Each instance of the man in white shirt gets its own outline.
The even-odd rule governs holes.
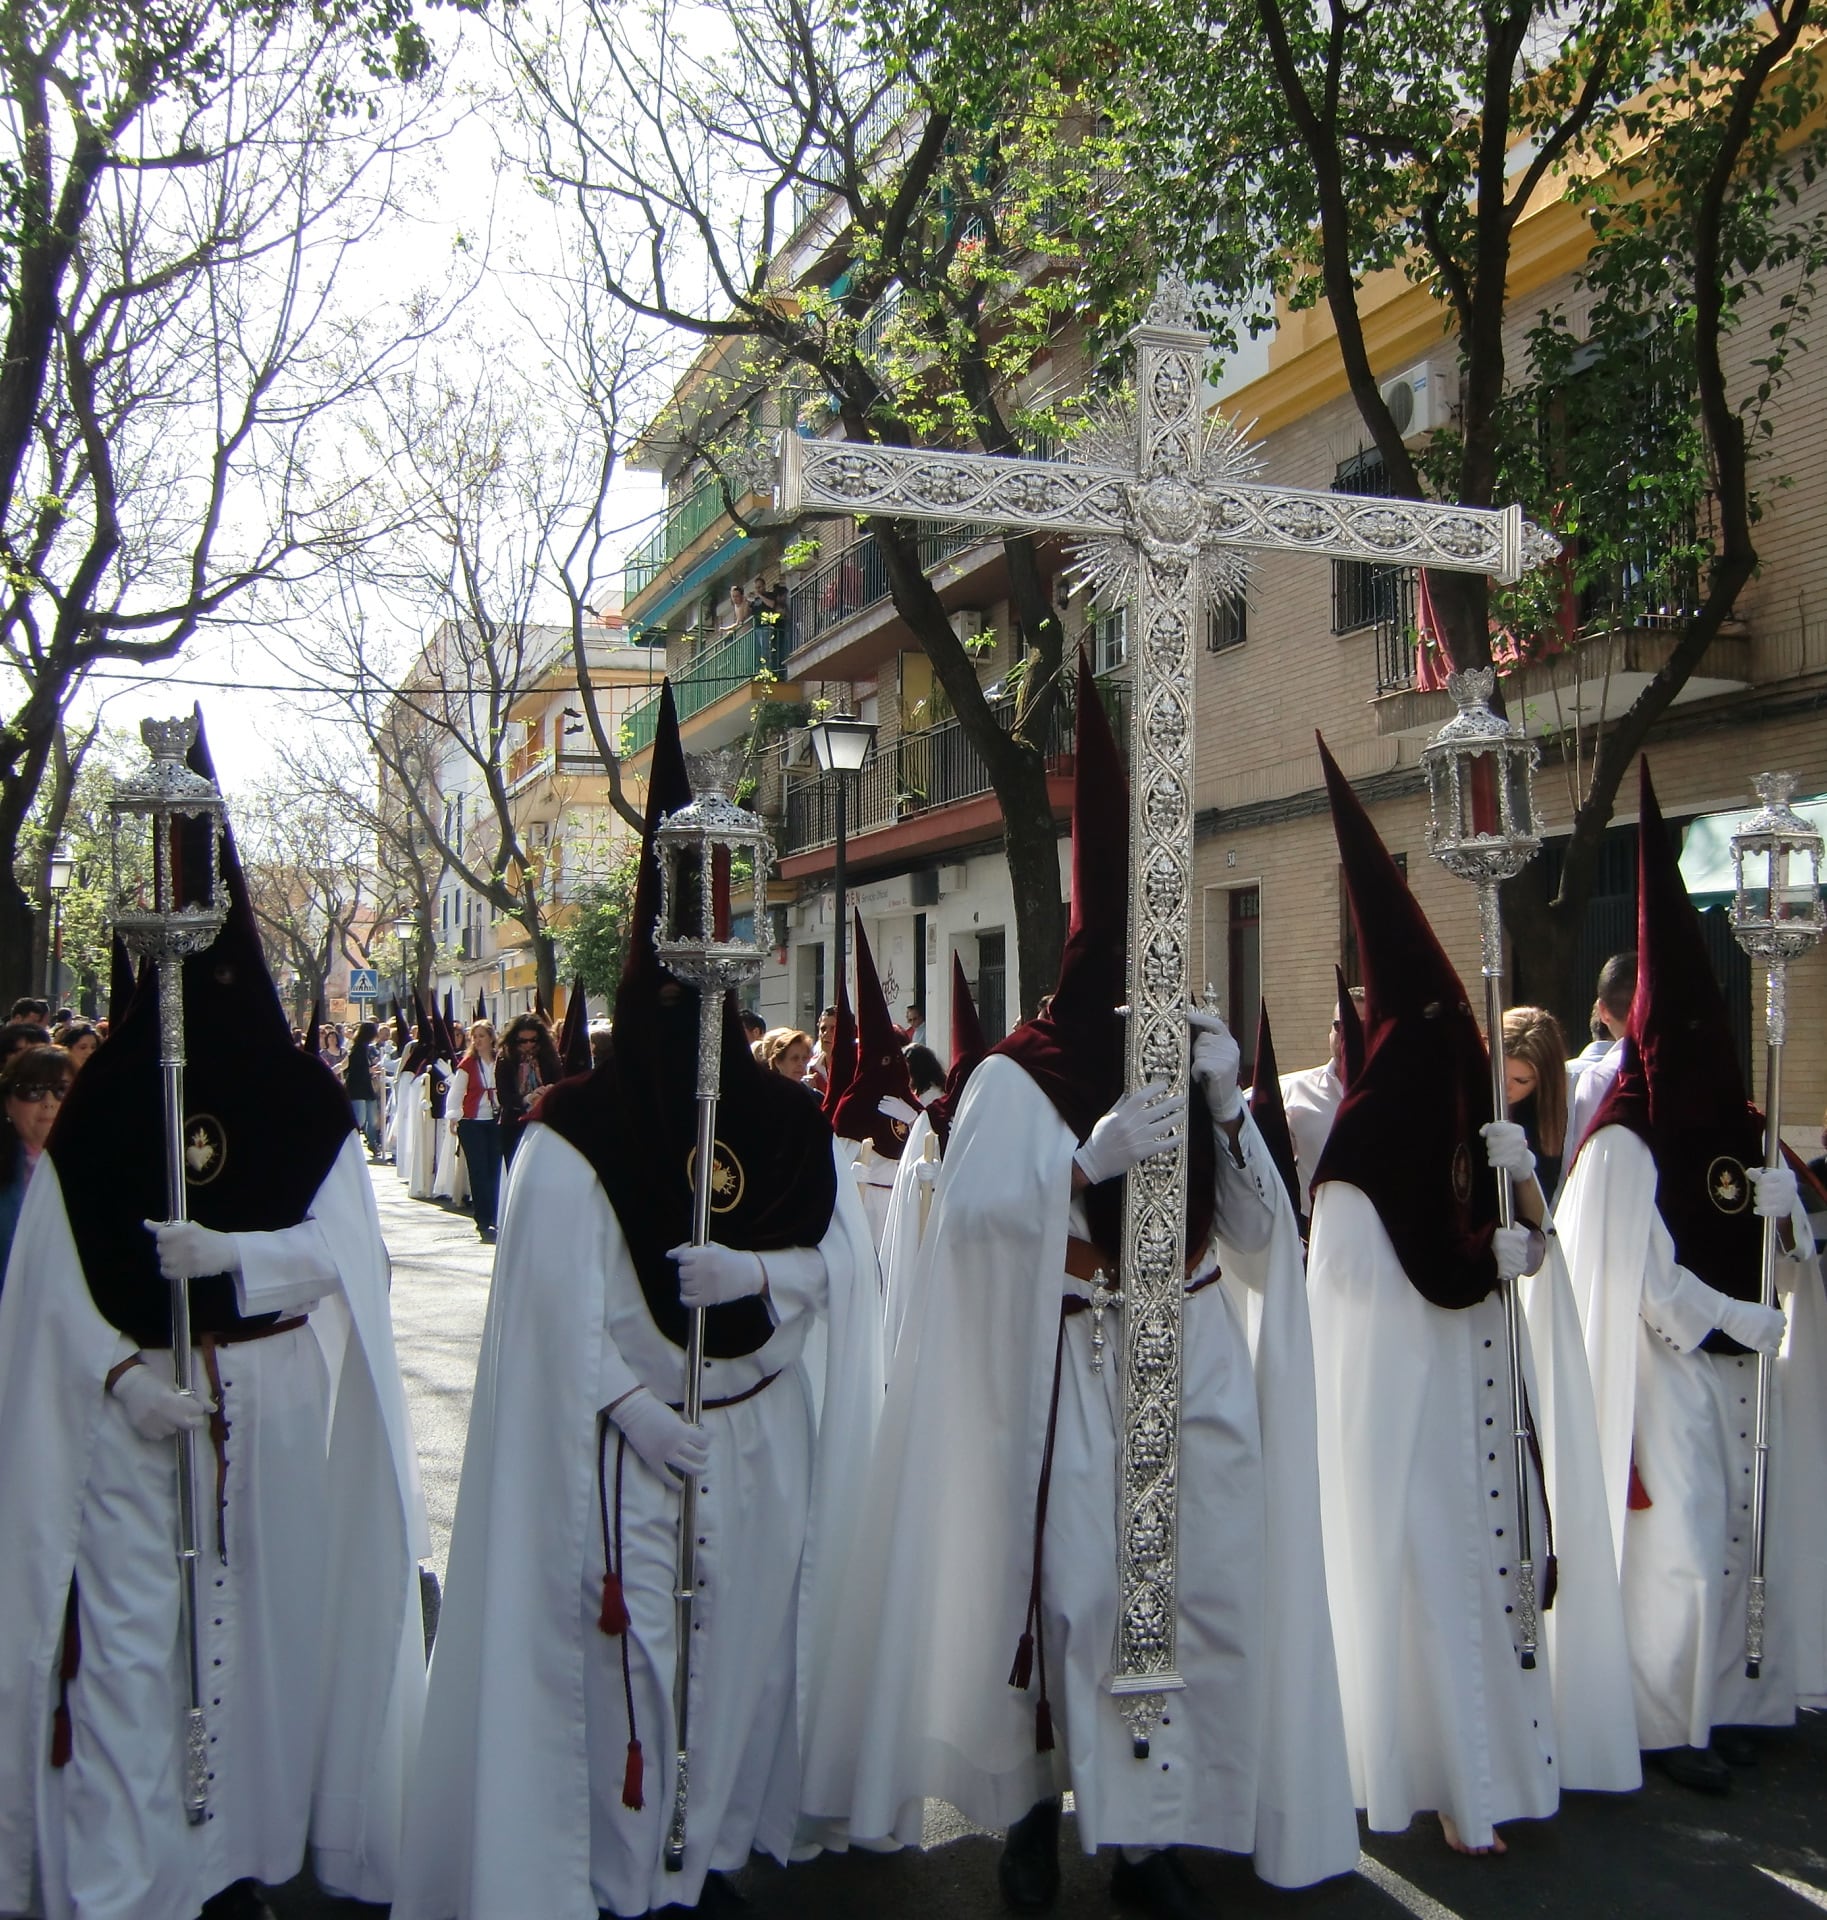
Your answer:
[[[1594,1014],[1610,1038],[1607,1048],[1583,1067],[1570,1089],[1567,1126],[1562,1163],[1570,1168],[1578,1148],[1617,1075],[1620,1059],[1620,1043],[1628,1022],[1636,988],[1638,954],[1633,950],[1611,956],[1602,966],[1598,979]]]

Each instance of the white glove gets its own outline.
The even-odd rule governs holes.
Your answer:
[[[920,1109],[897,1096],[887,1094],[878,1103],[878,1113],[909,1126],[919,1117]]]
[[[1185,1111],[1185,1097],[1153,1083],[1122,1097],[1095,1125],[1086,1141],[1077,1150],[1073,1158],[1089,1184],[1095,1185],[1127,1173],[1132,1167],[1180,1143]]]
[[[1492,1245],[1500,1279],[1509,1282],[1533,1270],[1535,1263],[1530,1257],[1532,1235],[1528,1228],[1519,1225],[1507,1228],[1500,1226],[1494,1230]]]
[[[942,1163],[936,1159],[921,1159],[915,1162],[915,1179],[922,1187],[933,1187],[936,1183]]]
[[[1786,1329],[1786,1317],[1781,1309],[1728,1298],[1723,1303],[1718,1322],[1718,1330],[1753,1351],[1771,1354],[1779,1352]]]
[[[1189,1027],[1193,1035],[1192,1075],[1204,1087],[1214,1119],[1226,1125],[1241,1116],[1243,1102],[1238,1084],[1241,1061],[1240,1047],[1220,1016],[1193,1006],[1188,1013]]]
[[[1790,1219],[1799,1192],[1794,1171],[1785,1165],[1773,1169],[1765,1168],[1750,1169],[1749,1177],[1754,1189],[1754,1211],[1757,1217],[1781,1221]]]
[[[179,1394],[176,1388],[143,1363],[129,1367],[117,1377],[111,1391],[137,1433],[146,1440],[156,1442],[169,1439],[182,1430],[200,1431],[206,1428],[215,1403],[201,1396]]]
[[[712,1307],[761,1293],[766,1281],[765,1269],[758,1254],[711,1243],[698,1248],[686,1243],[669,1250],[669,1256],[678,1263],[680,1300],[689,1308]]]
[[[234,1237],[188,1221],[172,1223],[149,1221],[142,1222],[156,1239],[161,1275],[168,1280],[237,1273],[242,1264]]]
[[[1494,1121],[1481,1126],[1480,1131],[1486,1143],[1488,1164],[1495,1171],[1507,1171],[1516,1182],[1526,1182],[1535,1177],[1536,1163],[1522,1127],[1510,1121]]]
[[[608,1410],[608,1418],[616,1425],[634,1451],[657,1476],[680,1478],[701,1473],[710,1461],[709,1437],[702,1427],[692,1426],[643,1386],[638,1386]]]

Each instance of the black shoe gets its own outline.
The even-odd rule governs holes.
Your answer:
[[[1755,1769],[1760,1763],[1761,1743],[1758,1730],[1747,1727],[1720,1726],[1712,1729],[1712,1751],[1730,1767],[1736,1769]]]
[[[1174,1851],[1170,1848],[1148,1854],[1142,1861],[1133,1863],[1120,1854],[1112,1873],[1111,1894],[1116,1903],[1133,1911],[1154,1915],[1159,1920],[1213,1920],[1215,1910],[1195,1886]]]
[[[1059,1796],[1051,1796],[1038,1803],[1010,1828],[998,1866],[999,1886],[1005,1903],[1015,1911],[1034,1912],[1050,1908],[1057,1898],[1060,1881],[1058,1853],[1062,1804]]]
[[[264,1897],[264,1890],[258,1882],[250,1878],[238,1881],[215,1895],[204,1904],[199,1920],[277,1920],[274,1911]]]
[[[1694,1792],[1715,1797],[1724,1797],[1732,1791],[1732,1775],[1726,1763],[1713,1750],[1688,1747],[1674,1747],[1653,1752],[1645,1756],[1675,1783]]]

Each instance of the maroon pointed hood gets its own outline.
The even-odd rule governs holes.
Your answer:
[[[989,1050],[959,952],[954,951],[951,1011],[951,1061],[942,1093],[926,1110],[942,1151],[970,1076]]]
[[[1491,1238],[1497,1222],[1497,1190],[1479,1128],[1493,1118],[1488,1052],[1462,983],[1370,820],[1321,738],[1319,745],[1365,984],[1364,1062],[1351,1079],[1313,1178],[1313,1190],[1334,1179],[1358,1187],[1373,1203],[1409,1281],[1434,1306],[1463,1309],[1485,1298],[1498,1284]]]
[[[1294,1213],[1304,1228],[1297,1160],[1282,1098],[1267,1005],[1260,1001],[1253,1079],[1248,1097],[1251,1115],[1287,1190]]]
[[[1069,924],[1057,980],[1048,1011],[1025,1021],[990,1051],[1015,1059],[1040,1085],[1080,1142],[1123,1092],[1125,1024],[1116,1010],[1126,999],[1129,804],[1127,776],[1086,656],[1081,651],[1078,668]]]
[[[855,915],[858,1038],[854,1074],[832,1113],[833,1130],[840,1138],[871,1141],[880,1157],[898,1161],[906,1142],[910,1124],[879,1112],[879,1101],[893,1095],[917,1110],[918,1103],[897,1031],[882,990],[860,914]]]
[[[653,943],[660,916],[660,877],[654,838],[662,819],[691,800],[670,684],[662,681],[659,720],[651,760],[644,837],[610,1046],[602,1066],[547,1089],[536,1116],[589,1161],[611,1202],[631,1254],[650,1316],[660,1334],[682,1348],[689,1327],[669,1249],[690,1239],[697,1118],[698,992],[663,968]],[[716,1130],[718,1186],[712,1201],[712,1237],[723,1244],[759,1251],[819,1244],[829,1227],[837,1190],[830,1131],[804,1089],[756,1063],[726,994]],[[733,1358],[759,1350],[775,1330],[765,1302],[753,1297],[708,1309],[704,1349],[712,1358]]]
[[[822,1098],[822,1109],[827,1120],[835,1123],[835,1115],[856,1071],[857,1057],[857,1027],[845,980],[841,971],[838,979],[833,1043],[825,1064],[826,1089]]]
[[[1125,1021],[1117,1009],[1127,998],[1129,788],[1127,777],[1087,656],[1081,648],[1078,669],[1072,833],[1072,896],[1067,938],[1049,1010],[1021,1024],[990,1052],[1012,1058],[1034,1079],[1081,1143],[1124,1091]],[[1202,1252],[1212,1233],[1215,1199],[1215,1133],[1201,1088],[1193,1081],[1189,1098],[1186,1252],[1189,1259]],[[1121,1248],[1122,1181],[1112,1179],[1086,1191],[1085,1202],[1093,1239],[1114,1260]]]
[[[579,976],[574,982],[567,1004],[563,1025],[558,1037],[557,1048],[563,1072],[568,1075],[588,1072],[593,1064],[589,1042],[587,1000],[583,979]]]
[[[1707,1284],[1739,1300],[1759,1298],[1763,1231],[1752,1205],[1748,1171],[1763,1163],[1763,1117],[1749,1101],[1730,1033],[1726,1007],[1705,946],[1700,920],[1680,877],[1677,849],[1663,822],[1646,759],[1640,762],[1637,983],[1616,1077],[1584,1139],[1589,1142],[1604,1126],[1623,1125],[1644,1139],[1656,1162],[1658,1208],[1674,1242],[1677,1261]]]
[[[1342,1086],[1348,1089],[1354,1077],[1362,1071],[1365,1051],[1365,1034],[1357,1003],[1346,984],[1343,969],[1335,964],[1338,1015],[1341,1034],[1341,1057],[1338,1073]]]

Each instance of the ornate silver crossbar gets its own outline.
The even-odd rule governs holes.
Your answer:
[[[980,523],[1013,531],[1076,535],[1076,562],[1101,602],[1130,604],[1133,674],[1127,1083],[1187,1086],[1193,850],[1193,660],[1198,621],[1214,590],[1241,583],[1245,553],[1264,550],[1491,575],[1506,583],[1557,554],[1558,544],[1513,508],[1494,510],[1270,486],[1250,480],[1255,456],[1228,422],[1209,422],[1202,393],[1210,339],[1195,326],[1186,283],[1168,277],[1131,339],[1137,355],[1134,406],[1104,415],[1064,461],[1036,461],[783,437],[777,486],[778,508]],[[1119,1600],[1111,1685],[1141,1758],[1168,1694],[1184,1685],[1176,1672],[1177,1493],[1186,1163],[1180,1148],[1143,1163],[1127,1180],[1122,1267],[1125,1303],[1121,1340],[1124,1425],[1117,1512]]]

